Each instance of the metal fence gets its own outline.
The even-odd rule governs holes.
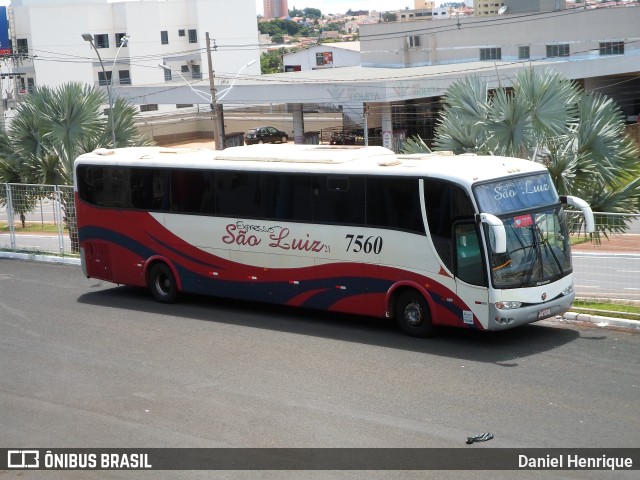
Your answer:
[[[592,299],[620,300],[624,303],[640,304],[640,214],[594,213],[597,234],[596,239],[587,239],[579,222],[574,223],[572,258],[574,270],[574,285],[577,296]]]
[[[582,297],[630,300],[640,302],[640,214],[630,215],[607,213],[595,213],[597,231],[615,232],[606,235],[600,234],[595,242],[585,235],[579,214],[570,212],[569,216],[573,242],[573,259],[576,294]],[[0,184],[0,250],[64,256],[77,255],[77,237],[73,188],[69,186],[12,184]]]
[[[16,184],[0,184],[0,249],[21,252],[50,254],[63,256],[74,255],[77,251],[77,238],[75,226],[75,207],[72,186]]]

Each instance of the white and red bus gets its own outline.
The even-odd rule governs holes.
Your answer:
[[[430,154],[399,155],[381,147],[330,147],[314,145],[255,145],[220,150],[147,147],[100,150],[80,156],[75,163],[76,210],[82,264],[85,275],[119,284],[147,287],[159,302],[172,302],[184,292],[383,317],[395,317],[403,331],[416,336],[428,336],[435,325],[454,326],[483,330],[505,329],[562,314],[569,309],[574,298],[569,236],[562,202],[581,208],[587,231],[593,230],[593,217],[588,204],[574,197],[559,197],[545,168],[534,162],[506,157]]]

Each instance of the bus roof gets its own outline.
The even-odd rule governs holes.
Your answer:
[[[78,157],[76,164],[93,164],[150,167],[163,167],[303,173],[388,175],[393,176],[420,176],[451,180],[469,187],[474,183],[512,175],[546,171],[543,166],[532,161],[508,157],[480,156],[473,154],[454,155],[450,152],[436,152],[429,154],[396,154],[391,150],[377,146],[364,147],[284,144],[280,145],[264,144],[228,148],[222,151],[200,148],[134,147],[114,149],[99,149]]]

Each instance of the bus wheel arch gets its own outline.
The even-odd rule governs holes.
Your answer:
[[[172,267],[166,262],[162,260],[157,260],[149,262],[147,269],[147,285],[153,296],[156,300],[162,303],[173,303],[177,300],[179,293],[179,289],[178,276]]]
[[[395,290],[390,297],[390,310],[395,318],[398,325],[406,334],[417,337],[427,337],[432,335],[434,331],[432,310],[430,303],[421,291],[413,287],[404,286]]]

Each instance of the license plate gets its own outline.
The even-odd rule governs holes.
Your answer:
[[[538,318],[541,319],[541,318],[545,318],[551,315],[551,308],[548,308],[538,311]]]

